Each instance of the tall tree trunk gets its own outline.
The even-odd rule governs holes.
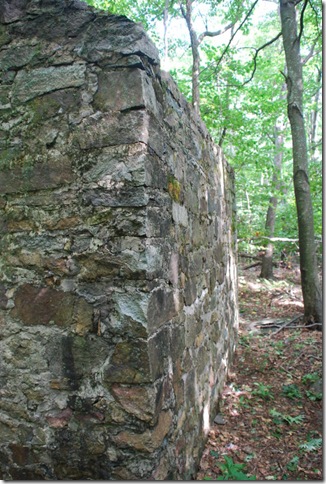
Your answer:
[[[300,37],[297,33],[296,6],[296,0],[280,0],[280,10],[283,40],[287,69],[287,101],[288,115],[291,127],[293,159],[293,175],[298,221],[301,280],[305,317],[306,321],[322,323],[322,309],[321,286],[319,280],[314,235],[313,213],[308,173],[308,155],[306,133],[303,112],[303,85],[302,66],[300,54]]]
[[[195,112],[199,113],[200,107],[200,98],[199,79],[200,63],[199,42],[197,34],[193,26],[192,17],[192,6],[193,0],[186,0],[186,10],[183,5],[180,1],[180,8],[183,16],[186,22],[190,37],[192,53],[193,62],[192,63],[192,104],[194,108]]]
[[[317,128],[319,109],[319,104],[320,94],[321,88],[318,88],[315,97],[314,102],[315,100],[315,105],[313,110],[310,116],[311,118],[311,127],[309,139],[310,143],[310,148],[312,156],[312,160],[313,159],[315,158],[317,143]],[[318,69],[317,80],[317,86],[321,81],[322,73],[321,69]]]
[[[199,78],[200,74],[200,53],[199,46],[205,37],[213,37],[221,35],[234,26],[233,22],[229,24],[224,28],[217,31],[210,31],[206,30],[199,35],[195,31],[193,23],[193,11],[192,7],[195,0],[186,0],[186,9],[181,0],[179,4],[181,12],[186,22],[190,38],[192,53],[192,104],[195,112],[200,113],[200,82]],[[249,13],[246,18],[249,16]],[[251,14],[252,9],[250,11]]]
[[[275,132],[275,140],[274,144],[275,148],[274,161],[274,169],[272,181],[274,191],[280,190],[280,176],[283,154],[282,150],[283,142],[282,127],[280,123],[276,123],[274,128]],[[260,277],[267,279],[273,279],[273,244],[270,240],[266,247],[264,255],[262,259],[262,265]],[[269,201],[269,206],[267,212],[265,229],[266,227],[266,235],[269,237],[273,237],[275,227],[276,211],[278,200],[276,195],[272,195]]]
[[[165,0],[165,4],[163,16],[164,32],[164,49],[163,64],[165,69],[168,69],[169,61],[169,55],[168,57],[169,49],[168,26],[169,10],[168,12],[169,6],[169,0]]]

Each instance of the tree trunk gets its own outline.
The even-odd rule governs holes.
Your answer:
[[[308,155],[306,133],[303,112],[303,86],[302,65],[300,55],[300,38],[297,34],[297,26],[295,0],[280,0],[280,8],[283,42],[287,68],[287,101],[288,115],[291,127],[293,159],[293,175],[298,221],[301,280],[305,317],[306,321],[322,323],[322,308],[321,287],[318,274],[314,235],[313,213],[308,173]]]
[[[164,49],[163,62],[164,68],[168,70],[169,64],[169,55],[168,57],[169,51],[169,45],[168,30],[168,26],[169,10],[168,12],[169,6],[169,0],[165,0],[165,4],[163,16],[164,34]]]
[[[200,107],[200,96],[199,81],[200,63],[199,42],[197,34],[193,26],[192,19],[192,6],[193,0],[186,0],[186,11],[183,5],[180,1],[180,7],[182,14],[185,19],[189,33],[190,37],[192,53],[193,62],[192,63],[192,104],[195,112],[199,113]]]
[[[317,126],[319,110],[319,101],[321,88],[318,88],[315,97],[314,102],[315,100],[315,105],[313,110],[311,114],[311,124],[310,137],[309,135],[310,141],[310,150],[312,155],[312,159],[314,159],[316,154],[317,140]],[[320,84],[322,75],[322,71],[318,68],[317,81],[317,85]]]
[[[280,124],[276,123],[275,128],[275,144],[274,167],[274,171],[272,180],[273,188],[277,191],[280,187],[280,175],[283,155],[282,150],[283,141],[282,128]],[[262,265],[260,277],[267,279],[273,279],[273,244],[270,240],[266,247],[265,253],[262,259]],[[276,210],[278,201],[277,196],[273,195],[270,199],[266,219],[266,234],[269,238],[274,236]]]

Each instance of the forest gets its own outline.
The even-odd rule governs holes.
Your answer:
[[[141,22],[160,51],[162,68],[169,71],[186,97],[205,122],[214,140],[223,150],[235,173],[237,216],[240,326],[237,353],[223,395],[221,410],[210,433],[197,480],[322,480],[322,360],[322,305],[321,282],[322,246],[322,2],[318,0],[160,0],[86,0],[89,5]]]

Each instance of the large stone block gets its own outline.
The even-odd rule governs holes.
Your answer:
[[[0,189],[2,193],[17,193],[54,188],[71,183],[74,177],[71,159],[67,156],[53,150],[53,152],[48,154],[41,163],[33,163],[29,157],[23,158],[20,165],[13,166],[11,169],[7,168],[1,170],[0,185]]]
[[[50,92],[71,87],[75,87],[82,86],[85,81],[85,76],[86,68],[85,64],[76,64],[68,66],[63,66],[40,68],[29,70],[22,70],[18,72],[15,78],[12,95],[12,100],[14,104],[27,101],[34,98]]]
[[[172,420],[172,416],[171,412],[162,412],[159,417],[158,422],[153,431],[147,429],[144,433],[138,434],[131,432],[127,432],[127,431],[119,433],[114,439],[117,444],[122,447],[130,447],[139,451],[147,453],[155,451],[162,443],[164,438],[169,432],[171,428]]]
[[[21,320],[24,325],[41,325],[53,323],[61,327],[69,327],[73,328],[74,324],[76,325],[76,331],[83,333],[89,331],[92,327],[92,317],[93,313],[92,309],[85,300],[77,297],[73,294],[54,289],[50,287],[37,287],[30,284],[25,284],[20,286],[15,295],[14,300],[15,307],[12,311],[13,316]]]
[[[104,369],[104,384],[115,383],[127,383],[139,384],[152,382],[152,378],[147,345],[143,340],[136,340],[134,341],[125,341],[117,344],[111,357],[109,362]]]
[[[117,400],[124,409],[127,412],[133,415],[139,419],[148,422],[152,422],[154,416],[156,411],[155,398],[155,392],[152,386],[131,386],[115,384],[111,388],[112,392]]]
[[[73,142],[77,144],[83,150],[107,147],[115,145],[138,143],[139,142],[148,143],[149,135],[149,117],[145,110],[137,110],[108,114],[110,113],[98,113],[86,119],[77,127],[73,136]]]
[[[109,71],[103,71],[99,76],[98,90],[94,98],[95,107],[102,111],[122,111],[130,109],[140,109],[147,108],[154,113],[158,112],[157,104],[154,90],[151,82],[145,72],[139,69],[125,69],[127,70]]]
[[[158,288],[151,293],[150,299],[148,305],[148,323],[151,330],[154,330],[158,328],[164,323],[169,321],[175,316],[176,316],[180,308],[179,294],[176,291],[166,290],[162,288]]]

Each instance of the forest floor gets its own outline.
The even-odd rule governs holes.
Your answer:
[[[239,309],[240,313],[238,345],[223,393],[218,422],[211,428],[196,480],[323,480],[322,438],[323,426],[322,383],[322,333],[314,329],[304,329],[299,319],[289,324],[289,329],[280,326],[280,321],[289,323],[303,314],[303,307],[298,266],[274,269],[274,281],[259,280],[259,268],[239,272]],[[276,324],[271,329],[270,324]]]

